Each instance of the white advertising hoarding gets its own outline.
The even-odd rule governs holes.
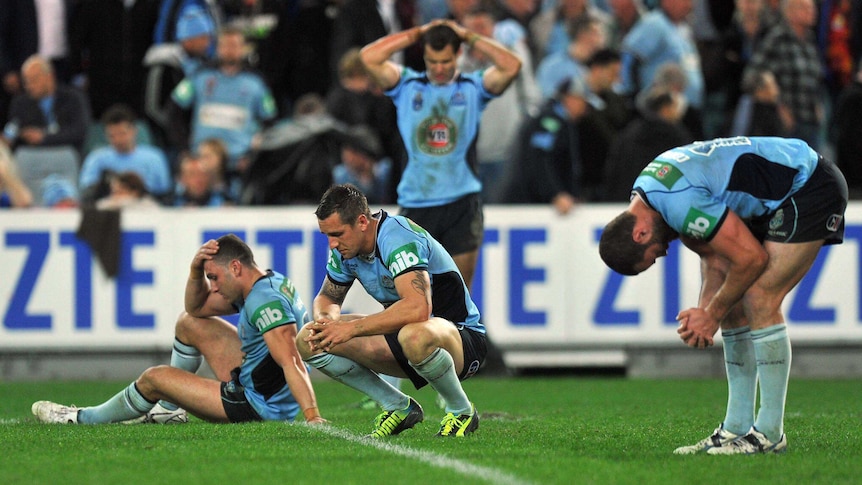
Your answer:
[[[322,282],[328,249],[326,239],[320,234],[310,205],[272,208],[164,209],[126,211],[122,215],[119,276],[108,279],[87,244],[75,237],[82,216],[76,211],[32,209],[0,212],[0,350],[50,349],[75,350],[170,348],[175,317],[182,311],[183,288],[192,256],[203,241],[232,231],[250,243],[260,266],[287,273],[308,305]],[[494,342],[503,350],[558,351],[600,349],[609,350],[659,344],[678,344],[675,318],[678,311],[696,304],[699,287],[698,259],[678,244],[673,244],[668,257],[639,277],[622,277],[608,270],[597,256],[597,237],[604,224],[622,209],[623,205],[587,205],[564,217],[543,206],[490,206],[485,209],[486,237],[472,291]],[[786,301],[785,310],[794,343],[862,344],[859,261],[862,232],[862,204],[848,207],[845,244],[824,249],[808,275]],[[347,310],[365,312],[380,309],[356,286],[347,300]]]

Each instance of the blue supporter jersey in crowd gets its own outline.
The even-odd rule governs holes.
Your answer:
[[[652,83],[659,68],[667,63],[674,63],[679,65],[686,76],[685,96],[690,104],[696,107],[701,107],[703,103],[705,86],[699,55],[690,26],[686,22],[674,25],[663,11],[657,9],[644,15],[624,38],[621,48],[623,67],[621,74],[621,83],[624,93],[635,93],[639,90],[647,89]]]
[[[733,137],[698,142],[669,150],[656,157],[641,173],[634,183],[633,189],[649,206],[658,211],[671,228],[684,237],[709,240],[715,235],[729,210],[744,220],[773,213],[787,199],[803,186],[817,167],[819,155],[802,140],[768,137]]]
[[[402,216],[392,216],[381,210],[378,215],[380,222],[377,229],[377,238],[374,257],[369,259],[359,256],[345,260],[337,250],[331,250],[326,270],[329,279],[338,285],[350,285],[357,279],[369,295],[386,307],[401,299],[397,292],[394,281],[398,276],[416,270],[424,270],[429,273],[432,289],[432,314],[485,334],[485,327],[480,321],[480,316],[460,273],[451,256],[429,233],[409,219]]]
[[[245,388],[245,395],[258,414],[265,420],[292,420],[299,411],[299,407],[287,384],[283,369],[275,362],[264,340],[264,333],[284,325],[296,325],[298,330],[311,319],[308,312],[291,281],[280,273],[268,271],[266,275],[257,281],[239,311],[238,333],[244,358],[240,368],[239,381]]]
[[[162,195],[170,192],[174,184],[170,171],[169,163],[163,151],[156,147],[148,145],[138,145],[130,153],[121,153],[111,146],[100,147],[88,154],[83,163],[79,177],[79,188],[85,189],[99,182],[103,172],[110,171],[116,173],[131,171],[140,175],[148,191],[153,194]]]
[[[398,204],[402,207],[430,207],[444,205],[481,190],[481,183],[477,175],[475,145],[482,112],[494,95],[485,89],[482,79],[484,71],[478,71],[467,74],[458,74],[452,82],[437,86],[428,80],[426,74],[404,67],[399,82],[385,94],[392,98],[397,110],[397,123],[408,154],[408,162],[397,188]]]
[[[232,164],[249,152],[253,136],[262,129],[261,122],[274,119],[276,115],[276,107],[274,99],[262,78],[253,72],[245,71],[229,76],[214,68],[203,67],[177,85],[172,94],[172,98],[182,109],[192,109],[191,134],[191,144],[194,148],[202,141],[208,138],[218,138],[224,141]]]

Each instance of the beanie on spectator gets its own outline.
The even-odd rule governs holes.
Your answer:
[[[208,14],[201,7],[192,7],[185,10],[177,22],[176,34],[176,38],[180,41],[199,36],[213,34],[215,30],[214,23]]]

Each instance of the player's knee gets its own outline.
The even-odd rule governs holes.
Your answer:
[[[759,323],[774,323],[761,321],[765,319],[774,319],[776,314],[780,314],[783,296],[758,285],[752,285],[746,292],[743,298],[743,302],[746,308],[746,314],[756,322],[749,322],[756,325]]]
[[[311,349],[309,344],[304,340],[310,335],[310,331],[307,327],[303,327],[297,334],[295,341],[297,349],[302,359],[305,360],[309,359],[313,353]]]
[[[184,311],[178,315],[175,325],[175,337],[182,342],[190,345],[196,324],[196,319],[186,312]]]
[[[401,329],[398,335],[398,339],[406,357],[411,362],[417,362],[427,356],[434,348],[438,346],[433,337],[433,333],[423,325],[407,325]]]
[[[159,384],[170,367],[167,365],[159,365],[146,369],[135,382],[139,392],[146,397],[153,396],[156,392]]]

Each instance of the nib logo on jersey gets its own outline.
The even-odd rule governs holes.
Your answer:
[[[398,248],[390,254],[387,260],[387,267],[393,276],[401,273],[407,269],[415,266],[420,263],[425,263],[420,257],[415,243],[410,243]]]
[[[285,313],[282,307],[277,302],[271,302],[254,311],[254,326],[262,331],[275,324],[280,323],[285,319]]]

